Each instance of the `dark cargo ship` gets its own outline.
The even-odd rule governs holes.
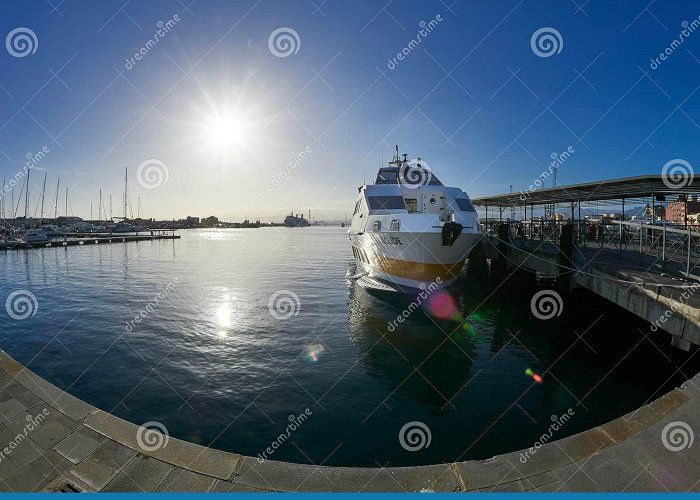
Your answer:
[[[306,227],[310,226],[310,222],[304,218],[302,214],[296,214],[292,213],[284,218],[284,225],[287,227]]]

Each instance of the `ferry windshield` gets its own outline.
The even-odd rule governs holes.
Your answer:
[[[393,167],[391,168],[382,168],[379,170],[375,184],[394,184],[398,183],[398,168]]]
[[[393,184],[399,184],[399,167],[386,167],[384,168],[380,168],[374,185]],[[430,175],[430,180],[427,185],[441,186],[443,185],[439,179],[431,172]]]

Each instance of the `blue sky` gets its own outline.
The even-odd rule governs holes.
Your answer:
[[[106,201],[112,193],[115,215],[119,214],[125,167],[129,167],[131,204],[140,197],[144,215],[163,218],[214,215],[235,220],[245,217],[279,220],[285,212],[311,209],[317,217],[340,218],[353,207],[357,185],[374,177],[381,158],[388,161],[395,143],[411,157],[423,157],[442,182],[463,187],[472,197],[525,189],[547,168],[552,152],[575,151],[558,172],[560,184],[659,172],[667,161],[678,158],[697,164],[700,127],[700,29],[694,31],[654,69],[649,65],[682,34],[682,23],[699,19],[700,7],[682,1],[654,2],[586,0],[418,1],[219,1],[211,0],[90,2],[71,0],[5,1],[0,5],[0,29],[7,42],[0,55],[0,174],[12,178],[21,170],[27,154],[49,149],[32,173],[31,212],[36,208],[45,172],[52,201],[58,177],[70,190],[70,212],[87,218],[92,202],[96,216],[100,187]],[[16,28],[29,28],[35,36],[34,49],[22,57],[12,56],[7,37]],[[561,37],[560,51],[541,58],[531,46],[532,35],[542,28]],[[276,56],[268,43],[272,32],[281,28],[292,35],[292,52]],[[140,185],[137,170],[142,163],[168,175],[152,189]],[[422,22],[436,20],[429,32],[391,70],[389,61],[416,39]],[[136,62],[127,63],[169,19],[171,28]],[[302,151],[310,151],[292,167],[287,164]]]

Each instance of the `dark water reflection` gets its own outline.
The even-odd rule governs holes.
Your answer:
[[[270,458],[329,465],[412,465],[478,458],[528,447],[547,429],[552,417],[571,409],[576,413],[556,436],[561,438],[625,414],[698,372],[697,359],[670,347],[666,333],[651,334],[643,321],[581,291],[565,296],[563,315],[548,321],[537,320],[530,311],[530,297],[543,285],[526,273],[512,275],[505,282],[472,265],[449,292],[455,310],[441,319],[418,309],[394,329],[388,327],[410,304],[412,299],[369,294],[348,279],[354,272],[347,236],[341,228],[267,228],[256,230],[208,230],[185,232],[181,241],[0,253],[0,299],[19,289],[29,289],[38,297],[37,315],[19,322],[3,316],[0,322],[2,348],[52,382],[95,405],[138,424],[154,420],[162,422],[174,436],[253,456],[263,452],[286,428],[290,417],[308,409],[313,413]],[[416,421],[430,428],[431,446],[412,453],[401,447],[398,433],[405,424]],[[280,291],[293,292],[299,299],[299,308],[287,320],[274,317],[267,306],[271,296]],[[130,332],[125,327],[161,293],[167,293]],[[528,368],[544,377],[541,385],[525,374]]]

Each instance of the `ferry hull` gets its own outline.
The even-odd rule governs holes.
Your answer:
[[[436,232],[424,233],[392,232],[390,233],[376,233],[350,234],[358,270],[373,278],[399,285],[404,288],[421,288],[435,282],[439,287],[447,286],[455,281],[472,249],[481,236],[477,233],[462,233],[451,246],[442,246],[442,235]]]

